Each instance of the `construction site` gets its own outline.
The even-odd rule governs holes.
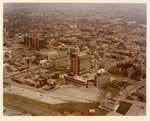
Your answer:
[[[85,116],[111,116],[115,115],[120,116],[141,116],[146,115],[146,4],[123,4],[119,3],[113,4],[99,4],[89,3],[90,4],[69,3],[5,3],[3,7],[3,90],[3,114],[6,116]]]

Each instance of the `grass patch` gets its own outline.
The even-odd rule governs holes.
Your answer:
[[[120,100],[120,105],[117,111],[115,111],[124,115],[127,113],[132,104],[121,101]]]
[[[107,111],[101,110],[98,108],[98,103],[96,102],[89,103],[75,102],[70,102],[66,103],[60,104],[51,105],[48,107],[54,111],[52,112],[59,112],[61,116],[62,115],[73,115],[80,116],[84,115],[83,116],[93,115],[97,116],[95,115],[99,116],[106,115]],[[95,113],[91,114],[89,113],[89,109],[95,109]]]
[[[84,103],[86,102],[70,102],[58,104],[50,104],[29,98],[26,97],[13,94],[4,93],[4,106],[12,109],[21,111],[22,112],[26,112],[33,115],[34,116],[66,116],[70,115],[79,116],[87,116],[91,115],[100,116],[106,115],[107,111],[102,110],[98,108],[98,103],[96,102]],[[93,114],[89,113],[90,108],[91,109],[94,109],[95,111]]]

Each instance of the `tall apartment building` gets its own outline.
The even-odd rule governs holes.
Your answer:
[[[91,56],[90,56],[86,54],[80,53],[81,54],[77,53],[72,53],[71,52],[70,57],[71,63],[70,61],[71,65],[70,63],[71,67],[70,65],[71,69],[70,68],[71,72],[71,75],[82,75],[82,73],[88,72],[90,69],[91,65],[90,60],[91,60]]]
[[[32,36],[25,35],[27,36],[24,36],[24,43],[26,48],[32,49],[36,49],[37,50],[45,48],[46,44],[46,40],[42,37]]]
[[[79,65],[80,67],[79,57],[77,53],[71,53],[70,57],[71,55],[71,74],[74,75],[78,75],[79,73]]]

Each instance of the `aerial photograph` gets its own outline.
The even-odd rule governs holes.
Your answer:
[[[8,3],[3,3],[3,115],[6,116],[145,116],[146,114],[146,39],[147,13],[146,9],[147,5],[143,3],[16,3]]]

